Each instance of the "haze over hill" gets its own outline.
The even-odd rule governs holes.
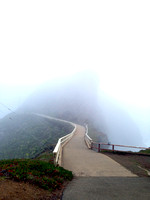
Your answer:
[[[109,97],[108,95],[104,94],[101,93],[99,101],[99,105],[102,118],[105,123],[104,124],[101,128],[103,129],[105,133],[107,133],[109,139],[111,143],[116,144],[139,146],[143,146],[146,144],[144,144],[140,129],[139,129],[138,125],[124,108],[115,100]]]
[[[84,122],[88,122],[90,127],[90,135],[92,138],[92,132],[96,132],[99,133],[95,139],[104,142],[109,142],[118,144],[131,145],[144,145],[139,131],[136,124],[128,114],[127,112],[122,109],[115,103],[106,96],[101,98],[99,94],[99,80],[96,74],[89,71],[85,71],[75,75],[69,79],[64,79],[53,81],[41,86],[41,88],[31,95],[28,99],[18,110],[18,112],[33,112],[45,114],[59,118],[67,120],[80,124],[84,125]],[[102,140],[101,135],[103,138]]]
[[[98,79],[95,75],[90,72],[85,71],[85,72],[78,74],[74,76],[69,79],[63,79],[54,81],[47,83],[44,85],[42,85],[40,89],[29,97],[28,99],[19,110],[19,111],[23,112],[37,112],[51,115],[60,118],[76,122],[77,123],[83,123],[87,119],[91,119],[96,116],[97,112],[98,104]]]

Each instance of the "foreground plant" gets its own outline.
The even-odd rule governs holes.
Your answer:
[[[65,181],[70,180],[68,181],[72,180],[73,176],[71,171],[65,170],[64,168],[60,167],[55,167],[53,163],[50,163],[42,161],[37,160],[25,159],[21,160],[19,159],[16,159],[12,160],[4,160],[0,161],[0,176],[3,176],[8,177],[16,181],[25,181],[30,183],[35,184],[42,188],[50,190],[59,189]]]

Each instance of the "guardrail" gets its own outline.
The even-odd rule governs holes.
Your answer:
[[[85,134],[84,138],[88,148],[91,149],[92,149],[93,144],[93,140],[89,137],[88,132],[88,125],[85,125]]]
[[[75,127],[73,131],[69,134],[68,134],[65,136],[60,138],[57,143],[53,152],[54,160],[54,164],[57,165],[61,166],[62,158],[62,153],[64,145],[68,142],[69,142],[69,141],[73,136],[76,131],[76,125],[70,122],[66,122],[69,123]]]
[[[61,166],[62,156],[62,149],[65,144],[71,139],[74,134],[76,130],[76,124],[73,123],[65,120],[60,119],[53,117],[48,116],[43,114],[36,113],[32,113],[32,114],[42,117],[53,120],[59,121],[70,124],[74,127],[74,130],[70,133],[65,136],[60,138],[57,143],[55,147],[53,152],[54,160],[54,164],[57,165]]]
[[[101,143],[95,142],[89,137],[88,132],[88,127],[89,126],[85,125],[85,134],[84,138],[87,145],[89,149],[97,150],[97,152],[101,152],[102,150],[106,150],[114,152],[116,151],[123,152],[132,152],[131,149],[134,149],[138,151],[141,150],[145,150],[149,149],[150,151],[150,148],[142,147],[133,146],[119,145],[107,143],[108,144],[104,143]],[[135,151],[134,152],[135,154]]]
[[[114,152],[120,151],[118,152],[132,152],[130,153],[134,152],[135,153],[135,152],[139,153],[137,152],[141,150],[145,150],[149,149],[150,151],[150,148],[143,147],[133,146],[122,145],[112,144],[106,143],[108,144],[104,143],[101,143],[93,142],[92,149],[97,149],[98,153],[99,152],[103,150],[106,150]],[[134,148],[134,151],[133,150]]]

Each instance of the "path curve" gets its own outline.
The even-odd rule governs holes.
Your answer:
[[[62,163],[62,167],[69,170],[73,171],[74,175],[77,176],[88,176],[88,177],[92,176],[101,177],[99,176],[112,177],[112,176],[119,177],[136,177],[138,176],[134,174],[107,156],[100,153],[98,153],[87,148],[85,144],[84,137],[85,131],[84,127],[77,125],[77,130],[75,134],[68,144],[65,145],[63,149]]]

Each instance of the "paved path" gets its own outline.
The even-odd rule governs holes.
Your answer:
[[[71,183],[66,188],[63,193],[62,200],[150,200],[150,178],[144,178],[138,177],[132,173],[110,158],[102,154],[89,150],[86,146],[84,140],[84,128],[80,126],[77,126],[77,130],[76,134],[69,142],[64,148],[63,153],[63,164],[62,162],[63,167],[74,172],[75,177]]]
[[[135,175],[113,160],[107,156],[100,153],[96,153],[95,151],[89,150],[85,144],[84,137],[85,130],[84,127],[78,126],[77,127],[77,131],[75,135],[64,148],[63,151],[63,157],[62,166],[67,169],[73,171],[73,172],[75,176],[88,176],[88,177],[92,176],[101,177],[99,176],[115,177],[119,176],[120,177],[136,177],[136,175]]]
[[[67,169],[72,170],[75,175],[74,179],[68,186],[64,191],[62,198],[64,200],[124,200],[150,200],[150,178],[141,178],[136,176],[114,161],[110,158],[102,154],[89,150],[86,146],[84,140],[84,133],[85,131],[83,127],[77,125],[77,130],[76,134],[69,142],[65,147],[63,153],[63,166]],[[39,115],[42,117],[51,118],[51,117],[43,115]]]
[[[150,200],[150,178],[132,177],[76,177],[67,187],[64,191],[62,199],[65,200]]]

